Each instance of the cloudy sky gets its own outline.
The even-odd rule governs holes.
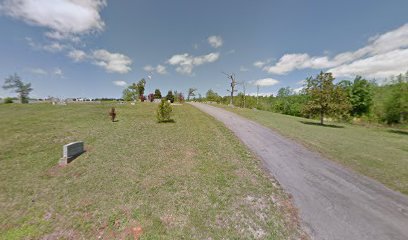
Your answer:
[[[281,87],[289,86],[295,89],[301,87],[302,80],[323,70],[333,72],[337,79],[353,78],[356,74],[379,80],[408,70],[408,0],[377,1],[367,0],[348,0],[338,1],[316,0],[283,0],[279,1],[265,0],[208,0],[202,1],[180,0],[169,1],[165,0],[127,0],[115,1],[91,0],[0,0],[0,82],[12,73],[17,73],[27,82],[31,82],[34,89],[32,96],[37,97],[55,96],[60,97],[120,97],[123,89],[129,84],[143,78],[147,78],[147,93],[159,87],[164,93],[170,89],[185,92],[190,87],[196,87],[203,95],[210,87],[222,95],[227,94],[228,80],[222,72],[235,73],[237,80],[247,82],[247,92],[255,92],[257,83],[262,93],[274,93]],[[13,96],[11,92],[0,89],[0,97]]]

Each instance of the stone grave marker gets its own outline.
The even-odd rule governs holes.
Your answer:
[[[84,152],[84,142],[82,141],[76,141],[78,142],[74,142],[64,145],[63,148],[63,156],[60,160],[60,165],[65,165],[69,163]]]

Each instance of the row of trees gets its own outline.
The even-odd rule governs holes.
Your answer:
[[[232,101],[234,105],[240,107],[254,108],[271,111],[279,113],[310,118],[319,118],[322,124],[326,117],[334,118],[340,120],[350,120],[354,118],[370,122],[376,122],[392,124],[395,123],[408,123],[408,72],[397,76],[387,81],[387,84],[380,85],[373,81],[369,81],[358,75],[353,81],[343,80],[336,83],[332,74],[322,72],[316,76],[307,78],[303,89],[296,94],[290,87],[280,88],[276,96],[245,96],[242,92],[237,94]],[[207,91],[205,98],[198,97],[197,101],[210,101],[225,104],[229,104],[231,100],[230,96],[221,97],[211,89]]]
[[[138,83],[134,83],[128,87],[123,91],[123,96],[122,98],[126,101],[134,101],[141,100],[142,102],[146,100],[146,98],[144,94],[145,93],[145,89],[146,83],[145,79],[141,79]],[[160,90],[159,89],[155,89],[154,93],[149,93],[147,99],[152,102],[156,99],[162,99],[169,100],[171,103],[176,102],[184,102],[184,96],[181,92],[169,90],[166,96],[163,97]]]

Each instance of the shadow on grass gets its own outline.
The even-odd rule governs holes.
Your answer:
[[[158,121],[158,123],[175,123],[176,121],[172,119],[168,120]]]
[[[399,130],[393,129],[389,129],[391,130],[387,130],[388,132],[402,135],[407,135],[408,137],[408,131]]]
[[[338,128],[344,128],[344,126],[334,125],[330,124],[326,124],[322,125],[319,123],[307,121],[299,121],[302,123],[307,125],[311,125],[323,127]]]
[[[113,120],[115,121],[111,121],[114,122],[119,122],[119,120]]]

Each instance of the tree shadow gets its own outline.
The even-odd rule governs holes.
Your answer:
[[[173,119],[168,120],[158,121],[158,123],[173,123],[177,122]]]
[[[302,123],[307,125],[311,125],[323,127],[338,128],[344,128],[344,126],[343,126],[328,124],[321,125],[320,123],[307,121],[299,121]]]
[[[408,131],[401,130],[391,129],[390,129],[386,131],[389,131],[387,132],[403,135],[407,135],[408,137]]]

